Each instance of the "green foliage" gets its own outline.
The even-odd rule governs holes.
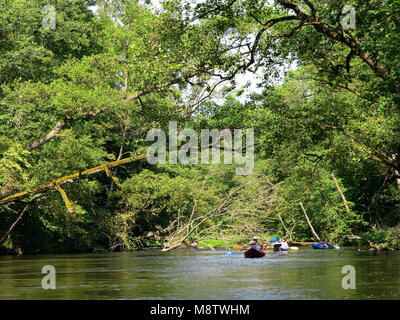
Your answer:
[[[164,244],[168,226],[175,221],[188,222],[193,213],[200,217],[222,203],[235,188],[246,186],[233,200],[223,216],[205,221],[200,230],[219,226],[217,233],[245,243],[249,233],[284,235],[295,240],[308,240],[313,236],[298,203],[303,203],[314,228],[321,237],[342,244],[350,234],[360,234],[374,242],[398,249],[400,189],[398,183],[400,139],[399,89],[400,5],[398,1],[349,1],[356,9],[357,25],[355,30],[342,30],[340,22],[343,1],[330,0],[313,4],[318,22],[312,22],[313,9],[308,1],[208,0],[191,7],[185,0],[167,0],[162,2],[162,9],[156,11],[147,1],[96,1],[97,10],[94,14],[89,7],[94,1],[0,0],[0,198],[37,187],[52,180],[142,152],[147,149],[146,133],[153,128],[167,129],[169,120],[178,121],[179,128],[210,129],[255,128],[255,173],[249,177],[235,177],[233,166],[172,165],[150,166],[144,160],[109,169],[110,173],[121,181],[121,190],[105,172],[62,184],[74,211],[68,212],[63,198],[55,188],[0,206],[0,238],[10,227],[28,202],[29,209],[1,246],[7,252],[131,250],[144,246]],[[263,73],[262,94],[253,93],[244,98],[244,89],[231,93],[236,87],[235,76],[254,67]],[[50,3],[56,9],[56,29],[43,29],[41,25],[44,15],[42,8]],[[305,23],[286,5],[288,1],[311,18]],[[193,102],[200,91],[213,95],[218,92],[223,99],[203,99]],[[349,207],[345,207],[331,174],[335,175]],[[295,62],[296,70],[287,72],[282,80],[282,70],[291,62]],[[225,79],[224,88],[211,88],[214,79]],[[233,212],[241,212],[227,223],[220,223]],[[43,139],[47,141],[30,151],[29,146]],[[291,18],[271,23],[287,15]]]
[[[29,184],[28,179],[29,177],[25,169],[30,168],[30,165],[27,159],[28,152],[24,151],[20,144],[14,144],[13,141],[6,137],[0,135],[0,186],[1,190],[0,194],[4,195],[9,193],[17,187],[25,184]]]
[[[385,239],[388,245],[388,247],[395,249],[400,249],[400,229],[398,225],[397,227],[389,228],[387,231],[386,237]]]
[[[367,240],[371,241],[373,244],[387,248],[396,249],[400,249],[400,231],[399,226],[383,229],[377,229],[375,228],[369,231],[364,233],[361,240],[362,244],[367,245]]]
[[[1,19],[0,24],[0,68],[1,72],[0,79],[1,84],[12,84],[14,80],[25,81],[31,80],[47,82],[54,78],[54,68],[61,65],[67,59],[71,57],[82,57],[90,54],[100,49],[99,44],[96,40],[101,30],[101,25],[88,8],[84,0],[74,1],[72,5],[70,0],[59,0],[52,4],[56,11],[56,29],[45,29],[41,28],[43,17],[42,8],[50,2],[43,0],[14,1],[2,0],[0,4]]]

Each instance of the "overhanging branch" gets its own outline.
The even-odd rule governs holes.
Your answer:
[[[26,191],[15,193],[11,195],[4,197],[0,199],[0,206],[7,204],[32,195],[48,191],[49,190],[55,188],[63,195],[63,198],[70,213],[72,208],[67,198],[64,197],[65,193],[59,186],[67,182],[72,182],[76,179],[94,174],[103,171],[107,173],[107,169],[115,167],[137,160],[142,159],[146,157],[146,153],[141,154],[136,156],[130,157],[115,161],[92,168],[88,169],[84,171],[78,172],[59,178],[47,183]]]
[[[319,21],[317,16],[317,12],[315,8],[310,1],[305,1],[307,5],[311,10],[311,15],[306,14],[301,10],[299,6],[286,0],[277,0],[281,5],[286,8],[294,11],[299,20],[307,22],[313,26],[315,30],[347,46],[360,58],[374,71],[376,75],[384,79],[390,78],[390,75],[383,65],[371,59],[369,53],[366,51],[362,50],[361,46],[357,43],[355,39],[346,32],[335,26]]]

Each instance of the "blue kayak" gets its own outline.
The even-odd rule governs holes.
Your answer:
[[[313,243],[313,249],[333,249],[333,246],[326,247],[321,245],[318,243]]]
[[[323,246],[319,243],[316,243],[312,244],[313,249],[334,249],[339,250],[340,248],[340,246],[335,245],[331,245],[328,247]]]

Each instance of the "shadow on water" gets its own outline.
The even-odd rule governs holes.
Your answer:
[[[299,251],[283,255],[270,252],[265,257],[256,259],[245,259],[242,253],[226,256],[223,250],[205,250],[179,249],[165,253],[155,250],[150,250],[126,253],[56,255],[41,255],[17,257],[13,256],[0,257],[0,299],[400,299],[400,254],[396,252],[381,256],[359,256],[355,250],[345,250],[340,252],[332,250],[314,250],[302,247]],[[41,286],[42,277],[41,270],[44,265],[53,265],[56,270],[56,290],[44,290]],[[353,265],[356,271],[356,289],[342,289],[342,268],[346,265]]]

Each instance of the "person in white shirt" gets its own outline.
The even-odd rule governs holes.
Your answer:
[[[286,239],[283,238],[281,241],[281,244],[280,251],[288,251],[288,247],[289,248],[287,241],[286,243]]]

